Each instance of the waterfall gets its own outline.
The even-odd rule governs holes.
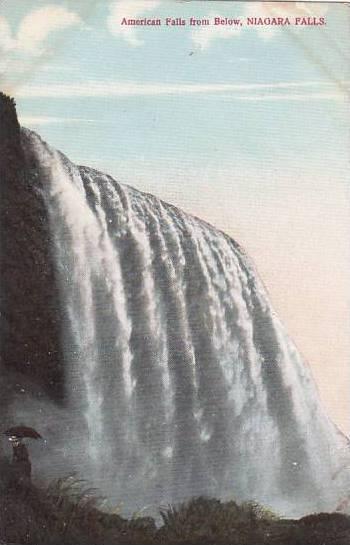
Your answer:
[[[52,250],[59,283],[61,308],[64,319],[61,333],[65,372],[64,407],[65,420],[56,436],[58,457],[64,453],[72,469],[78,471],[114,501],[122,501],[129,510],[149,505],[155,506],[203,494],[224,498],[255,499],[292,513],[334,506],[335,496],[333,475],[339,464],[339,453],[346,441],[325,414],[309,370],[272,309],[263,286],[243,249],[227,235],[148,194],[142,193],[90,168],[76,166],[60,153],[50,148],[34,132],[22,130],[23,146],[36,156],[54,246]]]

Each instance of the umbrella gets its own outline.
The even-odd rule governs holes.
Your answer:
[[[19,439],[27,438],[38,439],[42,439],[42,436],[34,429],[30,427],[24,426],[16,426],[10,428],[6,430],[3,434],[9,437],[15,437]]]

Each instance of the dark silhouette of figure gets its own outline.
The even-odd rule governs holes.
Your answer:
[[[24,475],[29,479],[31,478],[31,462],[30,462],[28,450],[25,444],[20,442],[13,443],[13,457],[12,461],[16,466],[20,466]]]
[[[9,469],[9,480],[10,486],[16,489],[21,488],[29,489],[31,484],[31,463],[27,447],[23,441],[26,439],[33,439],[35,440],[42,439],[42,435],[33,428],[24,425],[20,425],[9,428],[2,433],[7,437],[13,448],[13,454],[11,463]]]
[[[13,453],[11,467],[11,484],[16,487],[30,485],[31,483],[31,464],[28,450],[26,446],[22,441],[17,438],[11,441],[13,450]]]

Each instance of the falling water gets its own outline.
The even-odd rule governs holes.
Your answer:
[[[50,148],[34,133],[23,131],[23,142],[37,155],[55,246],[54,251],[65,321],[62,336],[65,358],[66,405],[70,421],[61,432],[61,444],[71,441],[70,464],[114,501],[122,501],[129,510],[146,505],[158,505],[202,494],[224,498],[257,499],[286,511],[292,503],[301,511],[333,506],[332,475],[338,464],[337,450],[343,445],[343,438],[324,414],[309,370],[271,308],[264,289],[243,249],[225,234],[150,195],[139,192],[95,170],[73,165],[66,157]]]

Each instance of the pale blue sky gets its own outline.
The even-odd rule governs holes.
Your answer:
[[[7,69],[8,78],[19,83],[14,89],[24,121],[29,117],[30,125],[39,126],[43,136],[79,161],[98,160],[105,169],[117,173],[118,160],[144,155],[147,140],[147,158],[153,160],[178,158],[202,162],[209,155],[221,162],[253,162],[260,166],[263,159],[273,154],[273,160],[282,163],[298,161],[319,164],[320,160],[338,164],[344,158],[347,130],[345,121],[347,104],[341,98],[341,82],[348,79],[349,46],[346,40],[349,22],[345,15],[349,10],[345,5],[333,5],[327,13],[327,27],[306,28],[286,27],[267,38],[260,32],[250,27],[229,38],[215,37],[206,48],[200,48],[191,27],[152,28],[134,30],[139,45],[133,45],[122,36],[118,14],[112,23],[109,18],[116,3],[107,1],[70,0],[55,3],[81,19],[64,28],[51,32],[42,43],[43,54],[34,56],[22,51],[6,53],[19,63],[17,75],[10,65]],[[138,17],[204,17],[210,14],[233,17],[246,14],[247,6],[239,2],[154,2],[147,0],[142,3],[150,8],[138,10]],[[23,18],[34,10],[54,3],[35,0],[9,0],[2,3],[0,14],[10,22],[12,34],[16,34]],[[141,87],[139,96],[130,96],[127,89],[120,96],[107,91],[104,96],[89,96],[89,82],[107,82],[123,88],[127,82]],[[183,84],[212,86],[219,83],[236,85],[265,84],[264,88],[189,92],[175,88]],[[161,86],[172,83],[176,90],[162,95],[143,87],[150,83]],[[77,140],[76,118],[84,120],[91,130],[81,132]],[[34,95],[39,86],[52,92],[51,98]],[[128,2],[121,2],[117,14],[129,13]],[[35,89],[33,98],[25,97],[31,87]],[[75,85],[79,86],[75,97],[69,96]],[[65,89],[53,89],[56,84],[65,85]],[[206,30],[214,36],[217,29]],[[300,87],[287,87],[296,82]],[[282,82],[286,87],[275,87]]]
[[[350,5],[330,4],[236,2],[114,1],[71,0],[67,1],[0,0],[0,87],[15,95],[22,123],[37,131],[52,145],[64,151],[73,161],[99,168],[140,189],[150,191],[219,226],[244,244],[255,260],[277,310],[313,368],[323,398],[334,418],[345,429],[349,429],[349,351],[350,347],[349,288],[349,153]],[[119,24],[124,17],[211,17],[284,16],[326,16],[327,25],[322,27],[263,29],[242,26],[237,32],[214,26],[199,31],[191,26],[127,29]]]

